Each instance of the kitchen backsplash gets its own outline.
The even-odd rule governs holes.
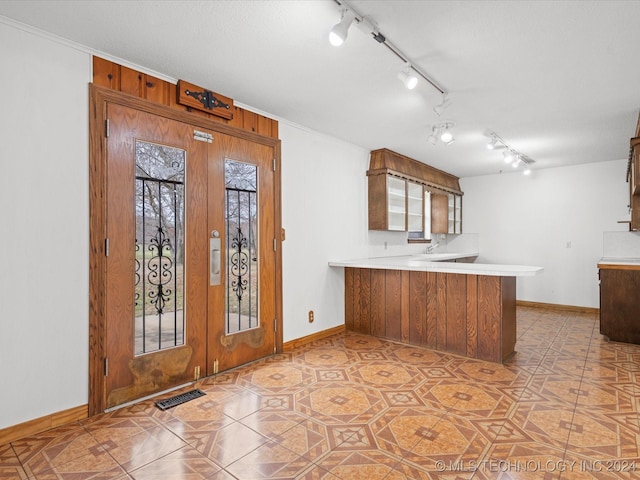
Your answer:
[[[604,232],[603,241],[603,258],[640,258],[640,232]]]

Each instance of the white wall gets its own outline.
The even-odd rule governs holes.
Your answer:
[[[88,86],[91,62],[88,54],[0,23],[0,90],[3,94],[0,109],[0,204],[2,208],[0,235],[0,420],[1,428],[87,403],[88,386]]]
[[[330,260],[363,257],[367,255],[366,180],[369,152],[354,145],[281,121],[279,131],[282,142],[282,219],[287,238],[283,244],[283,276],[284,342],[344,324],[344,292],[343,269],[327,267]],[[308,310],[314,310],[315,318],[313,325],[308,322]]]
[[[480,241],[480,256],[477,262],[535,265],[544,267],[544,274],[534,277],[520,277],[517,282],[517,298],[521,300],[574,306],[599,307],[599,290],[596,264],[603,254],[603,231],[628,230],[628,226],[616,222],[628,219],[628,185],[625,181],[626,160],[620,160],[535,171],[528,177],[518,173],[510,173],[461,179],[461,187],[464,192],[463,207],[463,231],[478,233]]]

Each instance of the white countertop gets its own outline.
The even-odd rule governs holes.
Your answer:
[[[459,263],[443,261],[435,261],[428,254],[418,255],[379,257],[329,262],[329,266],[336,267],[346,267],[379,269],[402,270],[480,275],[503,276],[533,276],[543,272],[543,267],[516,265],[465,263]],[[477,256],[477,253],[458,253],[446,258],[442,258],[443,254],[431,254],[441,260],[472,257]]]
[[[617,265],[640,265],[640,258],[635,258],[613,257],[604,257],[599,260],[598,264]]]

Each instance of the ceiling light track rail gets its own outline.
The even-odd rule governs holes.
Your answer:
[[[445,90],[433,80],[424,72],[406,55],[383,34],[377,28],[368,17],[362,15],[347,3],[343,0],[334,0],[335,3],[344,9],[352,16],[357,23],[367,27],[372,35],[374,40],[383,45],[403,62],[409,66],[409,68],[422,78],[434,88],[442,95],[448,95],[447,91]]]
[[[511,164],[513,168],[517,168],[522,165],[524,165],[524,174],[527,175],[530,173],[530,166],[536,161],[528,156],[516,150],[506,143],[501,137],[491,130],[487,130],[485,134],[489,139],[486,147],[490,150],[502,150],[505,163]]]

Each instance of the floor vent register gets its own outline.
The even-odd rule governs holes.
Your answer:
[[[156,406],[161,410],[165,410],[187,402],[205,395],[205,393],[199,389],[196,389],[180,394],[155,402]]]

